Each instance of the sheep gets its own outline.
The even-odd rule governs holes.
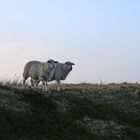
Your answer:
[[[31,82],[32,86],[34,85],[33,82],[33,80],[41,81],[43,84],[43,92],[47,91],[49,92],[47,84],[50,80],[52,76],[52,74],[54,70],[54,64],[58,62],[51,59],[50,58],[47,62],[31,61],[27,62],[24,68],[22,76],[23,76],[23,85],[24,87],[26,80],[29,78],[27,77],[31,77]]]
[[[56,80],[57,86],[57,91],[60,91],[61,86],[60,88],[60,82],[61,80],[65,80],[70,72],[72,71],[72,66],[76,64],[73,63],[68,61],[64,63],[57,63],[56,62],[55,67],[52,74],[51,79],[50,78],[48,82]],[[36,86],[37,86],[40,81],[33,81],[32,79],[32,84]]]

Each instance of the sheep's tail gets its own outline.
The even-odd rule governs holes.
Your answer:
[[[22,75],[24,79],[25,77],[25,79],[29,77],[29,73],[31,66],[31,62],[30,62],[26,63],[26,64],[24,68],[23,74]]]

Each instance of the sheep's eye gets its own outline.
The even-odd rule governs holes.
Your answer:
[[[70,70],[72,70],[72,66],[70,66]]]

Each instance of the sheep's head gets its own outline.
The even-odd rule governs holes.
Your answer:
[[[69,61],[65,62],[65,63],[67,66],[70,72],[72,70],[72,66],[75,65],[75,64]]]
[[[46,62],[47,64],[50,69],[54,69],[56,63],[57,63],[59,62],[54,60],[50,59]]]

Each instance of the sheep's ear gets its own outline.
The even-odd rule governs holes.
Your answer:
[[[54,61],[54,63],[60,63],[58,61]]]
[[[66,62],[65,63],[65,64],[70,65],[76,65],[73,63],[68,61]]]
[[[76,65],[73,63],[71,63],[71,65]]]
[[[47,63],[52,63],[49,61],[47,61]]]
[[[46,62],[48,63],[52,63],[55,62],[51,59],[50,59]]]

